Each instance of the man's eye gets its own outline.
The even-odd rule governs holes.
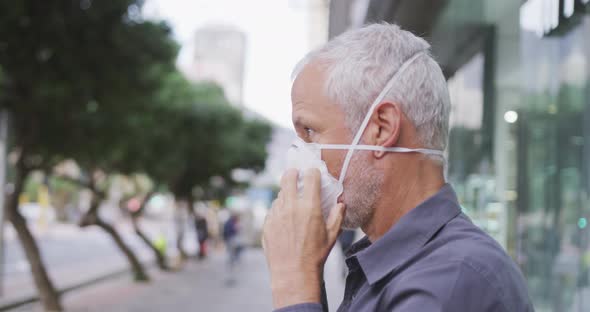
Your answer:
[[[304,130],[306,135],[309,137],[312,135],[313,135],[313,130],[311,128],[305,127]]]

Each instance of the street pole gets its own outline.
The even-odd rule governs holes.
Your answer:
[[[4,252],[4,235],[5,209],[4,205],[5,199],[6,165],[6,160],[8,120],[8,115],[6,111],[0,111],[0,296],[3,296],[4,290],[3,292],[4,264],[5,259]]]

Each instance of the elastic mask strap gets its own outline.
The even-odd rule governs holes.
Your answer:
[[[321,149],[344,150],[353,150],[376,151],[390,152],[405,153],[419,153],[428,155],[432,155],[444,157],[444,152],[439,150],[419,148],[414,149],[410,148],[398,147],[387,147],[371,145],[356,145],[354,146],[342,144],[323,144],[309,143],[316,146]]]
[[[397,77],[401,76],[406,69],[419,57],[425,52],[421,51],[412,56],[412,57],[402,64],[398,71],[396,71],[375,100],[369,109],[364,119],[353,140],[351,145],[347,147],[348,151],[347,155],[346,155],[339,179],[342,184],[346,175],[347,170],[355,148],[358,144],[363,133],[371,117],[374,110],[378,104],[382,101],[385,96],[389,91],[394,83]]]

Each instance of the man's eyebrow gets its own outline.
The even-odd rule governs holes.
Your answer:
[[[305,117],[298,114],[299,115],[294,116],[293,121],[294,126],[297,127],[303,127],[303,125],[307,123],[307,121]]]

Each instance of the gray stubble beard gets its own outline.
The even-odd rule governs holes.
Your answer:
[[[384,173],[370,164],[369,159],[369,153],[356,151],[353,155],[347,175],[350,179],[346,180],[343,195],[343,200],[346,207],[346,211],[342,226],[344,229],[355,229],[363,226],[369,222],[372,218],[374,213],[375,204],[379,198],[384,179]]]

